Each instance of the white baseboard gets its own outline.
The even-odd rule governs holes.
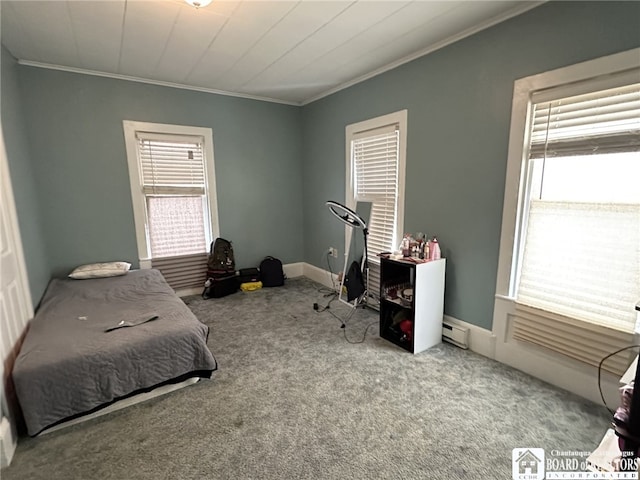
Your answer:
[[[295,262],[297,263],[285,264],[284,263],[283,268],[286,278],[292,278],[299,277],[304,275],[304,266],[307,265],[303,262]]]
[[[329,288],[333,289],[338,287],[338,275],[310,264],[306,263],[303,263],[302,275],[308,278]]]

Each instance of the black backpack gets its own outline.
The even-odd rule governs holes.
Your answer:
[[[285,276],[283,270],[282,262],[278,259],[270,256],[267,256],[260,264],[260,277],[263,287],[275,287],[284,285]]]
[[[235,261],[233,249],[231,242],[219,237],[211,245],[207,266],[208,270],[207,275],[208,278],[224,277],[232,275],[235,275]]]
[[[357,261],[353,261],[344,280],[344,285],[347,290],[347,301],[350,302],[362,296],[366,290],[363,276],[360,265]]]

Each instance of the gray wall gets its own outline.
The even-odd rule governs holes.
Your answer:
[[[233,241],[238,267],[254,266],[266,255],[278,256],[285,262],[300,261],[303,255],[302,213],[300,109],[296,107],[32,67],[21,66],[19,71],[24,117],[28,128],[28,139],[35,182],[40,195],[41,225],[50,258],[50,270],[53,275],[62,275],[78,264],[97,261],[126,260],[137,266],[137,250],[122,121],[129,120],[211,127],[214,135],[214,151],[218,198],[220,235]]]
[[[19,225],[28,273],[30,291],[33,303],[37,304],[45,289],[50,277],[49,257],[47,253],[40,206],[40,199],[30,158],[30,150],[27,138],[27,128],[20,99],[18,76],[18,64],[5,48],[1,46],[1,98],[0,98],[2,126],[7,154]]]
[[[640,46],[640,2],[552,2],[388,72],[304,107],[303,136],[306,155],[303,170],[305,225],[305,261],[322,267],[322,252],[329,246],[344,247],[344,230],[323,205],[326,199],[344,200],[345,178],[344,128],[348,124],[406,108],[408,112],[405,231],[438,235],[447,263],[445,313],[485,328],[491,329],[496,278],[513,84],[519,78]]]

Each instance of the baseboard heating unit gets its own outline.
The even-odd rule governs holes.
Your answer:
[[[464,349],[468,349],[469,328],[459,326],[451,323],[445,320],[443,322],[442,335],[442,339],[457,346]]]

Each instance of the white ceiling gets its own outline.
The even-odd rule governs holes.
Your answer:
[[[23,64],[105,75],[263,99],[298,105],[307,103],[405,62],[539,5],[540,1],[377,1],[369,0],[347,1],[254,1],[214,0],[210,6],[196,10],[181,0],[120,0],[86,1],[79,0],[15,1],[1,0],[0,5],[2,44]]]

